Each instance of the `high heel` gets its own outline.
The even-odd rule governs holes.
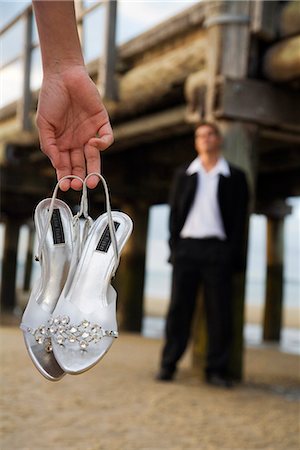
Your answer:
[[[114,340],[118,336],[116,314],[116,299],[117,295],[110,283],[118,267],[121,252],[130,236],[133,228],[132,220],[126,214],[116,211],[111,212],[109,194],[105,179],[99,174],[90,174],[84,181],[83,196],[87,195],[86,180],[92,175],[97,175],[102,181],[105,193],[107,213],[101,215],[91,227],[82,251],[78,265],[67,294],[60,297],[52,317],[53,324],[52,343],[53,350],[56,360],[64,371],[71,374],[76,374],[86,371],[97,363],[109,349]]]

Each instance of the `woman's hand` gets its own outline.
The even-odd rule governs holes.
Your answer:
[[[100,172],[100,151],[104,150],[113,143],[113,136],[107,112],[95,85],[88,75],[84,66],[80,65],[74,65],[56,73],[45,73],[39,97],[37,116],[37,123],[42,151],[50,158],[53,166],[56,170],[58,179],[70,174],[76,175],[82,178],[92,172]],[[74,189],[81,189],[80,182],[76,180],[62,182],[61,188],[66,191],[70,186]],[[98,177],[90,177],[87,187],[94,188],[99,181]]]

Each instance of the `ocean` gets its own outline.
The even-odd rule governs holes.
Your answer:
[[[171,279],[171,266],[167,262],[169,254],[168,243],[168,219],[169,209],[165,204],[151,208],[149,217],[147,245],[146,250],[146,263],[144,297],[151,311],[151,301],[159,302],[166,311],[170,295]],[[284,311],[290,309],[299,316],[300,312],[300,198],[288,200],[293,207],[293,213],[284,220],[284,270],[283,303]],[[264,216],[252,215],[250,221],[247,264],[245,302],[249,307],[263,307],[265,292],[266,266],[266,220]],[[22,226],[19,240],[18,257],[17,286],[21,290],[23,283],[26,252],[28,235],[28,227]],[[164,325],[164,315],[153,317],[148,314],[144,319],[143,332],[145,336],[154,337],[162,337]],[[282,334],[281,347],[300,354],[300,329],[285,328]],[[261,324],[248,323],[245,327],[245,337],[247,342],[257,345],[261,342]],[[34,262],[31,282],[31,286],[39,275],[39,264]],[[4,227],[0,224],[0,247],[1,263],[4,237]]]

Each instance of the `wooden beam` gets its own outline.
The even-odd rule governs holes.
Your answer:
[[[284,143],[291,144],[300,144],[300,134],[288,132],[284,132],[272,129],[264,128],[263,128],[259,130],[259,138],[268,139],[272,141],[281,142],[281,146]]]
[[[179,106],[179,107],[164,111],[164,112],[149,115],[128,122],[124,124],[116,125],[114,128],[114,134],[115,140],[114,149],[116,150],[128,148],[129,146],[147,142],[156,141],[160,138],[168,136],[171,134],[182,134],[191,128],[191,125],[186,123],[186,106]]]
[[[278,87],[266,82],[248,79],[237,81],[226,79],[220,90],[219,104],[214,115],[219,119],[224,118],[228,118],[236,120],[243,120],[265,126],[273,126],[282,129],[300,131],[300,92],[291,89]]]
[[[273,153],[269,151],[265,153],[260,151],[259,160],[259,170],[260,174],[273,173],[287,172],[292,171],[297,169],[300,170],[300,149],[294,148],[285,148],[283,147],[280,152],[277,148]]]
[[[276,36],[277,31],[278,27],[278,17],[279,1],[272,1],[252,0],[251,5],[251,32],[258,37],[266,41],[272,41]]]
[[[32,8],[27,8],[25,16],[25,34],[23,56],[23,95],[19,102],[18,109],[18,113],[21,124],[21,129],[24,131],[30,131],[31,129],[30,110],[31,112],[31,90],[30,86],[31,72],[31,64],[32,48],[31,50],[33,27],[33,17]]]
[[[178,43],[155,57],[137,65],[120,77],[119,84],[119,103],[114,102],[108,105],[109,114],[113,121],[127,120],[131,117],[137,117],[146,112],[161,109],[184,101],[184,84],[187,77],[192,73],[205,69],[206,63],[206,49],[207,45],[205,33],[200,30],[188,40]]]
[[[277,220],[284,219],[288,214],[289,216],[292,212],[292,207],[285,202],[285,200],[272,200],[274,201],[263,204],[258,205],[258,206],[255,211],[256,214],[261,214],[266,216],[271,219]],[[277,237],[272,235],[272,239]]]
[[[256,203],[264,202],[263,203],[274,201],[272,200],[276,199],[285,199],[292,196],[300,196],[300,185],[299,170],[296,166],[296,168],[291,168],[286,172],[258,173],[257,182],[257,188]]]
[[[101,86],[104,99],[118,100],[118,96],[117,81],[115,76],[116,58],[117,53],[116,44],[116,31],[117,9],[117,0],[111,0],[106,2],[105,7],[106,8],[104,48],[104,55],[100,62],[100,66],[98,70],[98,75],[99,79],[98,84]]]

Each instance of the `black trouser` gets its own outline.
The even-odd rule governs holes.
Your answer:
[[[190,335],[191,327],[196,301],[198,288],[202,282],[204,289],[204,299],[208,336],[206,374],[216,373],[226,376],[231,340],[231,292],[232,270],[230,246],[227,242],[214,238],[208,239],[181,239],[176,248],[174,261],[171,300],[166,322],[166,342],[163,350],[161,367],[174,373],[178,361],[186,349]]]

